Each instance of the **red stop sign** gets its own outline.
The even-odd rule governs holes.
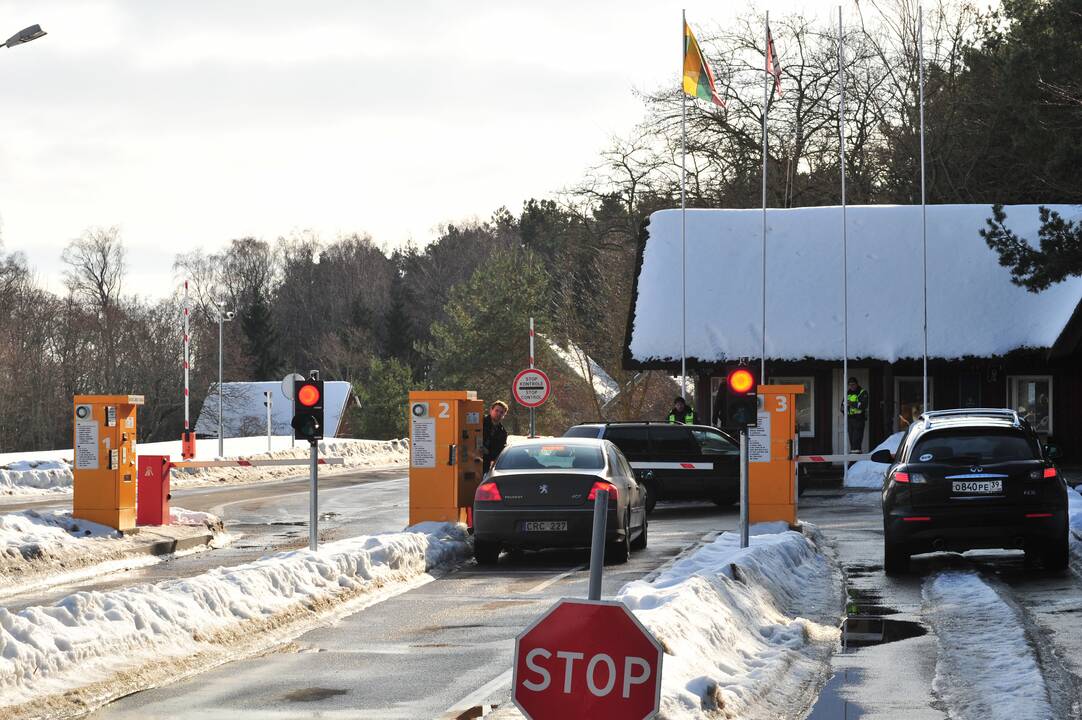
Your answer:
[[[622,603],[563,599],[517,637],[516,644],[513,689],[513,702],[529,720],[566,720],[573,718],[636,720],[651,717],[659,708],[663,651],[661,646]]]

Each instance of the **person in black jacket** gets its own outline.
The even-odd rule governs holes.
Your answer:
[[[507,444],[507,432],[501,423],[508,410],[508,406],[503,400],[497,400],[491,404],[483,422],[483,437],[482,441],[483,459],[483,474],[487,475],[492,465]]]
[[[674,400],[674,406],[670,411],[667,418],[667,422],[671,424],[676,424],[676,423],[689,425],[694,424],[698,424],[698,418],[694,410],[688,406],[682,396],[677,396]]]

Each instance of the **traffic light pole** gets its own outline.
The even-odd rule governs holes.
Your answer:
[[[749,544],[749,476],[748,453],[748,431],[746,427],[740,429],[739,439],[740,461],[740,520],[741,548],[747,548]]]
[[[318,443],[313,440],[310,442],[310,499],[309,544],[310,550],[314,551],[318,549]]]

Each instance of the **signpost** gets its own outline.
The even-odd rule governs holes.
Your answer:
[[[659,710],[663,653],[660,645],[624,604],[618,602],[563,599],[517,637],[513,678],[513,702],[529,720],[566,720],[570,718],[590,718],[594,720],[642,720],[653,716]]]
[[[522,371],[515,377],[512,389],[514,398],[521,405],[530,409],[530,437],[536,437],[534,410],[548,400],[551,393],[551,384],[549,378],[543,371],[532,367]]]

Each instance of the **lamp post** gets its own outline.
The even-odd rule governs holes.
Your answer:
[[[12,48],[39,38],[47,34],[37,23],[24,29],[12,36],[0,46],[5,47]]]
[[[234,311],[224,311],[225,301],[217,301],[217,316],[219,328],[219,362],[218,385],[218,457],[224,457],[223,412],[223,324],[234,319],[235,315]]]

